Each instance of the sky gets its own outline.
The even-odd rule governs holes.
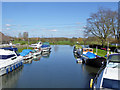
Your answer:
[[[92,13],[96,13],[99,7],[100,8],[109,8],[113,10],[117,10],[118,8],[118,3],[116,2],[3,2],[2,5],[2,32],[7,35],[19,37],[18,36],[19,33],[27,32],[29,33],[29,37],[70,37],[68,38],[75,37],[83,37],[84,35],[84,28],[86,24],[86,19],[89,18]]]

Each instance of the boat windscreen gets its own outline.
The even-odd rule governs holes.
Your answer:
[[[7,59],[15,56],[15,54],[11,54],[13,55],[0,55],[0,59]]]
[[[109,62],[118,62],[119,64],[120,60],[120,54],[116,54],[114,55],[110,55],[108,58]]]
[[[104,78],[103,79],[102,87],[105,88],[112,89],[116,89],[120,87],[119,84],[120,84],[120,80],[116,80]]]

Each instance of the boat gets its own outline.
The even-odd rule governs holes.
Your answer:
[[[35,58],[40,55],[41,55],[41,49],[39,48],[40,49],[35,48],[37,49],[32,50],[33,56],[33,58]]]
[[[73,51],[74,55],[80,56],[80,53],[82,49],[82,46],[78,44],[77,44],[73,46],[75,47],[74,48]]]
[[[49,42],[46,42],[42,44],[41,49],[42,52],[50,52],[51,47],[50,46]]]
[[[79,60],[78,58],[76,62],[79,63],[80,62],[81,63],[85,63],[86,65],[90,65],[96,67],[100,67],[106,64],[106,59],[103,57],[101,57],[93,53],[93,49],[91,48],[83,48],[79,47],[81,48],[77,50],[77,53],[79,57]]]
[[[110,54],[107,59],[107,63],[106,67],[100,69],[97,74],[94,80],[92,79],[91,78],[90,84],[90,88],[94,88],[107,89],[119,89],[120,87],[120,77],[119,79],[120,71],[120,53],[116,53],[118,54]]]
[[[29,45],[29,47],[38,48],[40,48],[42,46],[42,42],[40,40],[38,43]]]
[[[9,74],[7,73],[11,72],[17,68],[23,65],[23,57],[19,55],[21,54],[18,53],[18,49],[16,48],[10,47],[6,47],[4,48],[0,48],[0,76],[4,75],[5,74]]]
[[[90,65],[96,67],[100,67],[104,65],[106,65],[106,59],[103,57],[101,57],[93,53],[88,51],[86,54],[82,54],[81,57],[83,61],[86,65]]]
[[[30,49],[26,49],[22,50],[23,51],[19,54],[24,57],[22,58],[25,60],[26,60],[34,58],[33,57],[33,53],[31,52],[34,52]]]

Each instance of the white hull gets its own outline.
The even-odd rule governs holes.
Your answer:
[[[9,74],[7,73],[11,72],[17,68],[23,65],[23,57],[22,56],[18,56],[16,59],[12,60],[10,59],[12,58],[10,58],[6,60],[2,60],[1,58],[0,67],[0,76],[4,75],[5,74]],[[2,63],[2,61],[3,61],[3,62]]]

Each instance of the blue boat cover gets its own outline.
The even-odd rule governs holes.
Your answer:
[[[1,49],[14,51],[18,51],[18,49],[17,48],[9,47],[3,47],[5,48],[0,48]]]
[[[21,56],[25,56],[29,54],[29,53],[33,51],[30,49],[24,49],[20,54]]]
[[[49,47],[51,45],[42,45],[41,48]]]
[[[49,42],[44,42],[43,45],[50,45]]]
[[[82,54],[88,57],[89,58],[95,58],[96,56],[94,53],[88,52],[86,54]]]

